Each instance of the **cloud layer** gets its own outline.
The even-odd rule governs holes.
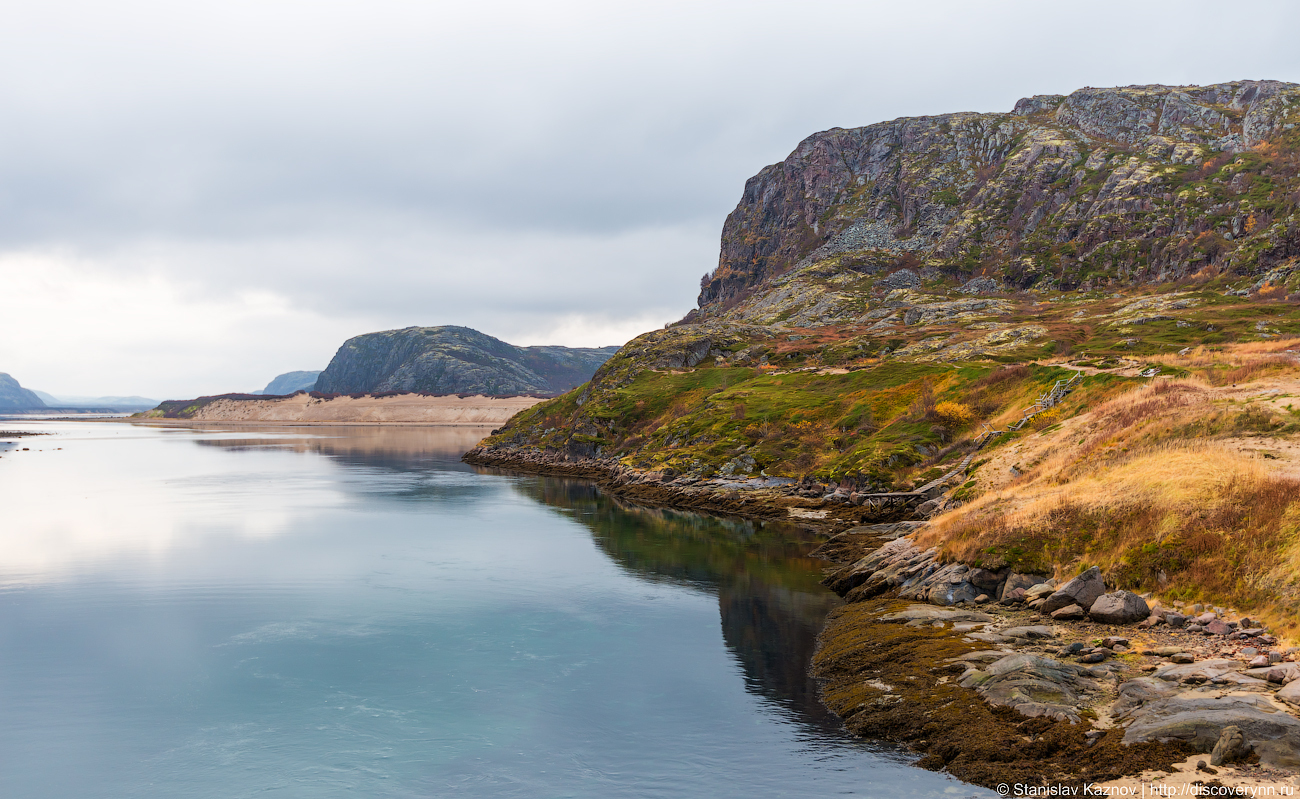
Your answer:
[[[692,307],[698,276],[714,266],[721,223],[750,176],[816,130],[954,110],[1006,110],[1018,97],[1095,85],[1210,82],[1242,78],[1300,79],[1300,54],[1284,39],[1300,20],[1292,3],[1257,3],[1248,36],[1221,31],[1222,4],[1190,2],[1095,3],[1085,7],[1027,3],[556,3],[274,2],[216,4],[52,2],[7,8],[0,46],[0,275],[10,301],[0,318],[0,370],[51,393],[180,395],[257,388],[281,370],[320,368],[347,335],[414,324],[467,324],[516,343],[611,344],[680,316]]]

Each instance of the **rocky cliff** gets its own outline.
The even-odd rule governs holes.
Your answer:
[[[1044,392],[1082,370],[1107,391],[1143,376],[1199,373],[1213,383],[1229,372],[1232,358],[1274,357],[1282,370],[1294,364],[1287,340],[1300,334],[1300,85],[1270,81],[1242,81],[1202,87],[1137,86],[1025,98],[1006,114],[959,113],[826,131],[805,139],[786,160],[753,176],[723,228],[719,266],[704,282],[699,308],[676,325],[639,336],[603,365],[583,389],[526,411],[485,442],[486,459],[600,458],[608,468],[697,479],[768,475],[851,494],[914,489],[962,461],[982,424],[1012,425]],[[1191,356],[1197,347],[1237,355]]]
[[[864,293],[851,283],[902,269],[959,284],[981,275],[1008,287],[1070,290],[1175,280],[1207,269],[1245,275],[1263,274],[1300,254],[1300,232],[1295,211],[1300,200],[1300,85],[1271,81],[1240,81],[1209,86],[1131,86],[1025,98],[1008,113],[960,113],[894,120],[859,128],[829,130],[806,138],[783,162],[765,168],[747,182],[740,202],[724,223],[718,268],[703,280],[698,317],[772,321],[778,315],[803,321],[843,321],[860,314]]]
[[[0,409],[26,410],[45,407],[45,403],[33,392],[22,387],[16,380],[6,373],[0,373]]]
[[[345,342],[315,383],[315,391],[327,393],[390,392],[479,393],[488,395],[559,394],[583,383],[619,348],[570,348],[554,346],[518,347],[465,327],[442,326],[438,327],[415,327],[360,335]]]

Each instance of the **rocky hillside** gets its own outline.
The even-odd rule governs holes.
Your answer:
[[[1202,87],[1136,86],[1024,98],[1008,113],[964,113],[901,119],[853,129],[833,129],[808,137],[782,162],[765,168],[747,182],[742,199],[724,223],[718,269],[703,280],[697,317],[808,324],[865,319],[872,288],[892,289],[939,281],[960,285],[977,276],[990,279],[974,286],[1076,290],[1170,281],[1205,272],[1260,276],[1300,255],[1300,152],[1300,85],[1273,81],[1243,81]]]
[[[469,328],[450,326],[408,328],[360,335],[345,342],[315,383],[315,391],[326,393],[400,392],[449,393],[475,393],[488,395],[559,394],[584,383],[618,348],[570,348],[554,346],[517,347]]]
[[[313,389],[321,371],[294,371],[278,375],[260,393],[267,395],[288,395],[300,391],[309,391]]]
[[[849,479],[877,487],[907,486],[937,467],[979,424],[1013,414],[1070,371],[1046,367],[1078,365],[1106,377],[1170,372],[1159,360],[1188,348],[1259,342],[1300,332],[1300,86],[1272,81],[1244,81],[1204,87],[1140,86],[1026,98],[1004,114],[949,114],[818,133],[748,181],[739,204],[725,221],[718,269],[704,281],[699,307],[678,324],[630,341],[580,393],[534,407],[487,443],[490,447],[618,458],[629,467],[704,475],[729,469],[833,484]],[[1044,364],[994,378],[997,365]]]
[[[45,403],[33,392],[22,387],[16,380],[6,373],[0,373],[0,409],[25,410],[45,407]]]

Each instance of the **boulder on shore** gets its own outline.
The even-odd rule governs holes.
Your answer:
[[[1094,566],[1069,581],[1049,596],[1039,610],[1047,614],[1070,605],[1078,605],[1086,611],[1090,609],[1096,600],[1105,593],[1104,582],[1099,568]]]
[[[1120,590],[1097,598],[1088,612],[1089,617],[1096,622],[1111,624],[1129,624],[1144,620],[1149,616],[1150,610],[1146,601],[1141,597],[1128,591]]]
[[[1001,600],[1014,591],[1018,589],[1022,590],[1021,597],[1030,588],[1043,582],[1043,579],[1035,575],[1029,575],[1013,572],[1008,574],[999,591],[997,599]]]
[[[1082,620],[1087,615],[1085,611],[1079,604],[1072,604],[1053,611],[1050,614],[1053,619],[1060,621],[1065,621]]]

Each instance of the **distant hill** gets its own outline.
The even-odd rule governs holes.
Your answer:
[[[561,394],[589,380],[597,368],[618,351],[618,347],[592,348],[570,348],[555,346],[518,347],[469,328],[453,326],[407,328],[366,334],[347,340],[315,382],[315,391],[327,393],[347,393],[404,391],[435,393],[480,393],[488,395],[539,394]]]
[[[309,391],[313,389],[321,370],[313,371],[293,371],[279,375],[275,378],[260,392],[266,395],[285,395],[304,390]]]
[[[16,380],[6,373],[0,373],[0,409],[25,410],[46,407],[46,403],[33,391],[23,388]]]
[[[152,408],[158,404],[158,400],[137,396],[55,396],[43,391],[32,390],[33,393],[43,400],[46,406],[61,408],[114,408],[129,409]]]

